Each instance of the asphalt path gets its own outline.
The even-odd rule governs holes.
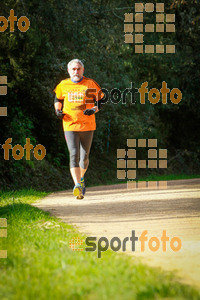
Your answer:
[[[154,267],[159,267],[167,271],[173,271],[180,281],[200,287],[200,179],[184,180],[168,181],[166,189],[128,189],[126,184],[87,188],[87,194],[83,200],[76,200],[72,194],[72,190],[53,193],[32,205],[49,212],[63,221],[78,227],[79,231],[85,234],[89,237],[96,237],[100,247],[105,248],[105,243],[99,241],[100,237],[105,237],[108,241],[110,248],[110,242],[114,237],[118,237],[122,244],[120,250],[122,249],[123,241],[127,236],[126,249],[124,253],[137,257],[139,261]],[[113,247],[120,246],[120,241],[114,240]],[[162,237],[166,232],[166,237],[164,242]],[[145,239],[142,243],[140,239],[141,235]],[[135,242],[133,236],[139,237]],[[102,250],[101,256],[105,255]]]

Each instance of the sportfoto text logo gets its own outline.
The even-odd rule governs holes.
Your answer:
[[[19,29],[21,32],[25,32],[29,29],[30,25],[30,21],[29,20],[26,16],[21,16],[18,20],[16,15],[15,17],[14,11],[12,8],[10,11],[10,15],[7,20],[4,16],[0,16],[0,32],[5,32],[7,30],[9,23],[10,25],[10,32],[14,32],[15,30],[15,22],[17,22],[18,31]]]
[[[24,150],[26,150],[26,160],[30,160],[30,151],[33,150],[34,157],[38,160],[42,160],[45,157],[46,153],[46,149],[43,145],[39,144],[34,148],[35,147],[31,144],[30,143],[30,138],[26,138],[26,143],[23,148],[22,146],[18,144],[13,147],[12,148],[11,141],[12,143],[12,138],[8,138],[2,146],[2,148],[4,151],[4,158],[5,160],[9,160],[9,150],[13,151],[12,152],[12,157],[16,160],[21,160],[24,156]]]
[[[122,100],[122,104],[126,104],[126,97],[129,92],[131,95],[131,103],[134,104],[136,103],[135,98],[135,94],[138,93],[140,94],[140,104],[145,104],[146,102],[146,98],[148,98],[149,102],[152,104],[156,104],[161,100],[163,104],[167,104],[169,99],[174,104],[178,104],[182,99],[182,92],[177,88],[173,88],[170,92],[170,90],[167,86],[167,84],[164,80],[162,83],[162,88],[159,90],[155,88],[148,89],[148,83],[147,81],[143,83],[142,83],[140,88],[134,88],[132,82],[131,83],[131,87],[126,89],[122,92],[117,88],[112,89],[110,92],[107,89],[103,88],[98,92],[97,98],[99,98],[103,92],[104,96],[102,100],[103,104],[105,104],[109,99],[114,104],[118,104]],[[96,89],[87,89],[86,92],[86,103],[91,103],[91,100],[94,98],[96,91],[97,93]]]
[[[110,241],[105,237],[100,237],[97,241],[97,237],[88,237],[85,239],[85,243],[88,247],[85,248],[85,252],[93,252],[97,251],[97,257],[101,259],[101,253],[106,251],[110,248],[112,251],[117,252],[121,249],[124,253],[126,251],[127,243],[130,242],[132,252],[136,251],[136,241],[138,244],[138,250],[144,252],[147,248],[151,251],[156,253],[161,247],[163,252],[166,252],[168,246],[172,251],[177,252],[181,249],[182,245],[181,239],[178,237],[172,237],[171,240],[164,229],[160,238],[154,236],[149,238],[147,237],[148,231],[144,230],[139,237],[135,235],[135,230],[132,230],[132,234],[131,237],[126,237],[122,240],[118,237],[113,237]],[[69,247],[74,251],[84,251],[84,248],[78,248],[83,245],[83,241],[78,237],[74,237],[69,243]]]

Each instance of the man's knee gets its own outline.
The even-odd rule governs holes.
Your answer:
[[[74,150],[70,151],[70,168],[77,167],[79,167],[79,158],[78,151]]]
[[[89,161],[88,156],[85,156],[85,157],[81,159],[80,163],[80,167],[83,169],[87,169],[89,164]]]

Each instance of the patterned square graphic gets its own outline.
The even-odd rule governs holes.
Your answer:
[[[135,179],[136,177],[136,170],[128,170],[127,173],[127,178],[130,179]]]
[[[164,53],[164,45],[156,45],[156,53]]]
[[[138,168],[146,168],[146,160],[138,160]]]
[[[125,34],[125,43],[133,43],[133,35],[131,34]]]
[[[138,185],[137,183],[138,189],[146,189],[146,185],[147,187],[146,181],[138,181]]]
[[[3,95],[7,95],[7,76],[0,76],[0,95],[5,96]]]
[[[7,227],[7,219],[5,218],[0,218],[0,227]]]
[[[0,96],[6,96],[7,94],[7,76],[0,76]],[[0,107],[0,117],[3,116],[7,116],[7,107]]]
[[[143,45],[135,45],[135,53],[143,53]]]
[[[175,53],[175,45],[166,45],[166,53]]]
[[[143,20],[143,13],[136,13],[135,16],[135,22],[141,22],[142,24]]]
[[[0,85],[7,85],[7,76],[0,76]]]
[[[138,147],[146,147],[146,139],[138,139]]]
[[[145,32],[154,32],[154,26],[156,25],[152,24],[146,24],[145,27]]]
[[[166,24],[166,32],[175,32],[175,25],[173,24]]]
[[[154,4],[152,3],[146,3],[145,6],[145,11],[148,12],[153,12],[154,10]]]
[[[130,158],[136,158],[136,150],[134,149],[128,149],[127,154],[129,159]]]
[[[125,13],[125,22],[133,22],[133,13]]]
[[[143,12],[144,6],[144,4],[142,3],[136,3],[135,6],[135,12]]]
[[[136,167],[136,160],[127,160],[127,168],[130,169],[135,169]]]
[[[164,24],[156,24],[156,32],[164,32]]]
[[[143,39],[144,35],[142,34],[135,34],[135,43],[143,43]]]
[[[127,139],[127,146],[130,147],[134,147],[135,149],[136,145],[136,139]]]
[[[164,23],[164,14],[156,14],[156,22],[160,22]]]
[[[143,24],[135,24],[135,32],[143,32]]]
[[[0,237],[1,238],[7,237],[7,229],[5,228],[1,228],[2,227],[7,227],[7,219],[4,218],[0,218]]]
[[[0,238],[7,238],[7,229],[5,228],[1,228],[3,227],[7,227],[7,219],[5,218],[0,218]],[[0,250],[0,258],[7,258],[7,250]]]
[[[131,180],[138,178],[136,173],[137,169],[144,169],[149,168],[154,169],[159,168],[164,169],[162,168],[167,168],[167,149],[157,149],[157,139],[127,139],[127,149],[117,149],[117,179],[127,179],[132,181],[127,184],[127,188],[138,188],[138,183],[137,185]],[[145,148],[147,151],[148,160],[144,159],[137,159],[137,151],[141,151],[141,148]],[[146,185],[147,188],[159,188],[159,184],[152,183]]]
[[[133,32],[133,24],[124,24],[124,32],[127,32],[125,33],[129,32]]]
[[[7,258],[7,250],[0,250],[0,258]]]
[[[175,33],[175,27],[175,14],[164,14],[164,3],[146,3],[145,5],[142,3],[135,3],[135,14],[129,13],[125,13],[125,18],[124,22],[130,24],[124,24],[125,39],[125,43],[130,44],[135,43],[135,53],[141,54],[144,53],[150,54],[155,53],[161,54],[166,53],[171,54],[175,53],[175,45],[149,45],[145,43],[145,38],[146,34],[151,33]],[[145,15],[151,13],[155,13],[155,24],[145,24]],[[134,42],[133,35],[135,32],[135,40]],[[130,26],[134,23],[135,21],[135,26]],[[144,36],[140,34],[144,32]],[[145,47],[143,49],[143,42]],[[166,21],[166,24],[163,23]]]
[[[7,95],[7,86],[0,86],[0,95]]]
[[[117,149],[117,158],[125,158],[126,153],[125,149]]]
[[[148,168],[157,168],[157,160],[148,160]]]
[[[69,242],[69,246],[72,250],[73,251],[83,251],[83,248],[78,247],[81,246],[83,244],[83,240],[78,237],[73,237]]]
[[[154,53],[154,45],[145,45],[145,53]]]
[[[159,149],[159,158],[167,158],[167,149]]]
[[[148,189],[157,189],[158,185],[157,181],[149,181],[148,184]]]
[[[164,3],[157,3],[156,6],[156,12],[164,12]]]
[[[159,184],[159,189],[167,189],[167,181],[160,181],[158,182]]]
[[[157,147],[157,139],[148,139],[148,147],[155,148],[153,147]]]
[[[7,229],[0,229],[0,238],[5,237],[7,237]]]
[[[117,178],[120,179],[125,179],[126,178],[126,174],[125,170],[117,170]]]
[[[143,182],[137,181],[139,182],[129,180],[127,183],[127,188],[128,190],[143,189],[155,190],[156,189],[167,189],[168,187],[167,181],[155,181]]]
[[[159,160],[159,168],[167,168],[167,160]]]
[[[117,168],[125,169],[126,167],[126,160],[119,159],[121,160],[117,160]]]
[[[7,116],[7,107],[0,107],[0,116]]]
[[[155,149],[149,149],[148,152],[148,158],[157,158],[157,150]]]
[[[128,181],[127,184],[127,189],[136,189],[137,188],[136,181]]]
[[[175,14],[166,14],[166,22],[173,22],[174,24],[175,20]]]

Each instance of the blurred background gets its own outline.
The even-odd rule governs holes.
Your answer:
[[[0,32],[0,76],[8,76],[8,92],[6,96],[0,96],[1,107],[6,106],[8,110],[8,117],[0,117],[0,145],[4,144],[7,138],[12,138],[12,148],[17,144],[24,146],[28,137],[35,148],[38,143],[44,145],[47,153],[43,161],[37,161],[32,154],[31,160],[22,159],[17,161],[11,155],[8,161],[4,160],[4,151],[0,148],[0,189],[14,189],[29,187],[47,191],[63,190],[72,187],[72,182],[69,170],[69,163],[68,152],[62,129],[62,122],[56,118],[53,105],[54,97],[53,89],[59,82],[67,77],[67,63],[74,58],[81,59],[85,66],[85,76],[94,79],[102,88],[106,88],[109,92],[116,87],[122,91],[131,87],[131,81],[134,88],[140,88],[143,82],[148,81],[148,89],[162,87],[162,81],[166,81],[169,89],[177,88],[182,92],[183,97],[180,103],[176,105],[171,102],[169,96],[167,104],[163,105],[161,101],[154,105],[149,102],[147,96],[145,105],[140,105],[139,94],[135,94],[136,104],[132,104],[130,94],[128,94],[126,104],[107,102],[96,116],[97,128],[94,137],[90,158],[90,165],[86,177],[88,184],[100,184],[117,183],[117,149],[122,149],[126,147],[127,139],[138,138],[150,139],[156,138],[158,142],[158,148],[168,150],[168,169],[146,169],[137,171],[137,177],[159,175],[186,175],[190,176],[200,174],[199,128],[200,120],[200,98],[199,94],[200,62],[200,23],[200,6],[197,0],[186,1],[178,0],[163,1],[165,5],[165,13],[174,13],[176,17],[176,33],[146,33],[144,37],[145,43],[152,44],[176,44],[176,54],[136,54],[134,44],[124,44],[124,13],[134,13],[134,1],[76,0],[72,1],[36,0],[29,1],[21,0],[10,0],[0,2],[0,15],[9,18],[11,8],[17,17],[26,16],[30,21],[30,29],[24,33],[19,31],[15,21],[15,30],[12,34],[9,25],[5,32]],[[146,13],[144,19],[146,23],[155,23],[155,13]],[[143,148],[138,157],[145,157],[147,151]]]

